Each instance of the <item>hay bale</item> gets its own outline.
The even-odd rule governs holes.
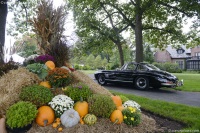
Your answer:
[[[24,68],[20,68],[16,70],[12,70],[1,78],[0,79],[0,99],[1,97],[0,104],[0,114],[5,114],[5,112],[8,108],[10,106],[19,100],[19,93],[21,92],[21,88],[29,85],[36,84],[40,82],[38,77]],[[98,118],[98,120],[96,124],[92,126],[84,125],[80,124],[80,123],[73,127],[69,128],[65,128],[64,127],[63,132],[74,133],[114,133],[139,133],[146,132],[150,133],[157,132],[162,132],[163,130],[159,128],[156,124],[155,120],[143,114],[141,115],[142,123],[140,124],[136,127],[132,127],[128,126],[124,123],[123,123],[119,125],[113,125],[113,124],[109,119],[105,118]],[[90,77],[83,73],[79,71],[77,71],[73,73],[74,82],[82,82],[86,84],[91,88],[94,93],[98,93],[108,95],[112,95],[108,90],[94,82]],[[47,127],[42,127],[38,126],[35,122],[33,122],[32,127],[27,133],[57,133],[58,131],[51,126],[53,125],[45,126]]]
[[[37,75],[31,72],[30,72],[25,68],[19,68],[16,70],[10,70],[7,74],[3,75],[0,79],[0,99],[1,97],[0,104],[0,114],[5,114],[7,109],[13,104],[19,101],[19,95],[23,87],[28,86],[33,84],[37,84],[41,81],[40,80]]]
[[[89,126],[85,124],[84,125],[80,124],[80,123],[72,127],[68,128],[64,128],[62,132],[65,133],[148,133],[163,132],[163,130],[159,129],[154,119],[150,118],[147,116],[142,114],[141,120],[142,118],[142,123],[135,127],[133,127],[129,126],[124,123],[118,125],[118,124],[113,125],[113,124],[109,119],[105,118],[98,118],[98,120],[95,125]],[[52,127],[52,125],[47,126],[45,127],[41,127],[39,126],[35,123],[34,122],[32,128],[26,133],[57,133],[58,131]]]
[[[76,71],[74,72],[73,73],[73,78],[74,82],[81,82],[88,85],[91,89],[94,94],[102,94],[112,96],[112,94],[105,88],[93,81],[93,79],[92,79],[87,75],[80,71]]]

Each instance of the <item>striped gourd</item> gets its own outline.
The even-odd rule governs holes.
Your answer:
[[[88,114],[86,115],[85,115],[83,120],[86,124],[91,125],[95,124],[97,120],[97,117],[93,114]]]

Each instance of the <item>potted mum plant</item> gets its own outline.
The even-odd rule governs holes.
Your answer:
[[[51,85],[56,88],[59,87],[63,87],[69,85],[72,78],[72,77],[69,71],[63,68],[54,68],[54,69],[49,71],[47,76],[46,79],[46,80],[50,82]]]
[[[50,107],[55,111],[56,117],[60,117],[64,112],[65,111],[73,108],[74,104],[74,101],[69,97],[65,95],[61,95],[63,94],[59,95],[58,95],[53,98],[51,102],[49,102]]]
[[[22,101],[20,101],[10,106],[6,112],[6,122],[7,130],[10,132],[16,133],[25,132],[29,130],[32,126],[32,123],[34,119],[35,119],[38,112],[37,109],[36,105],[31,104],[33,103]]]

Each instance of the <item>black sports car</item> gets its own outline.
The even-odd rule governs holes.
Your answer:
[[[107,83],[114,83],[118,82],[125,83],[133,83],[135,87],[135,88],[143,90],[147,89],[150,87],[157,88],[166,87],[170,88],[174,88],[178,86],[183,85],[182,81],[179,81],[177,77],[165,71],[163,71],[159,69],[153,65],[145,63],[141,63],[129,62],[131,63],[124,64],[120,69],[114,70],[100,70],[96,72],[95,73],[94,75],[96,80],[97,80],[100,85],[104,85]]]

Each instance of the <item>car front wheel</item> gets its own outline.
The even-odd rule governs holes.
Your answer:
[[[145,77],[137,77],[135,81],[135,86],[136,88],[141,90],[145,90],[149,88],[149,80]]]
[[[100,74],[98,77],[98,83],[101,85],[105,85],[106,84],[105,77],[104,75]]]

